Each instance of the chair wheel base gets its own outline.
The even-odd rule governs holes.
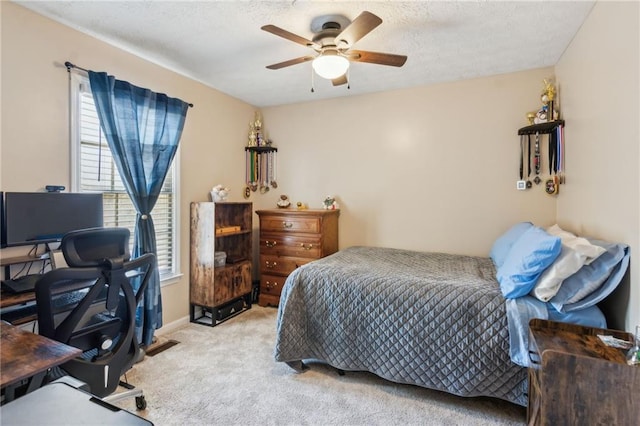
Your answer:
[[[135,400],[137,410],[145,410],[147,406],[147,403],[145,398],[144,395],[142,396],[136,397]]]

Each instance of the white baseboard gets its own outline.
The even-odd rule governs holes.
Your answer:
[[[189,324],[189,317],[188,315],[172,322],[167,324],[164,324],[161,328],[156,330],[154,334],[157,336],[162,336],[166,334],[170,333],[184,327]]]

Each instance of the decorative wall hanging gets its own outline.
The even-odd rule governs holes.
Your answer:
[[[262,119],[259,112],[256,112],[253,121],[249,123],[248,144],[245,148],[245,184],[244,197],[249,198],[252,192],[258,191],[263,194],[269,191],[270,188],[277,188],[276,172],[277,148],[273,147],[271,141],[265,137]]]
[[[518,130],[520,137],[520,156],[519,179],[516,185],[516,190],[527,190],[533,186],[530,177],[533,172],[535,176],[532,182],[538,185],[544,181],[544,189],[547,194],[552,195],[557,194],[559,190],[559,185],[565,183],[564,162],[564,120],[559,120],[559,114],[555,106],[556,89],[551,80],[545,79],[541,99],[543,105],[537,113],[530,112],[526,115],[529,125]],[[542,135],[547,135],[548,148],[547,150],[548,158],[546,162],[549,176],[545,181],[542,177],[546,171],[543,167],[543,160],[541,152],[541,143]],[[532,135],[534,136],[532,153]]]

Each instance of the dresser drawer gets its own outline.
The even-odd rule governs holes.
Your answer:
[[[322,246],[320,236],[313,236],[289,235],[261,233],[260,240],[260,253],[265,255],[278,256],[285,256],[311,258],[315,259],[322,256]]]
[[[260,255],[260,272],[268,274],[282,274],[287,275],[297,268],[313,260],[314,259],[308,258],[285,257],[279,256]]]
[[[261,219],[260,227],[262,231],[292,232],[315,233],[319,233],[321,228],[321,221],[319,217],[306,217],[284,216],[274,216],[272,217],[268,217]]]
[[[269,295],[280,296],[282,289],[287,277],[283,276],[278,276],[272,275],[262,274],[260,280],[260,293]]]

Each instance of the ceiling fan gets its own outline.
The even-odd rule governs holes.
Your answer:
[[[385,53],[357,50],[352,49],[354,44],[382,23],[382,19],[370,12],[364,11],[350,23],[346,18],[339,16],[328,17],[318,27],[312,40],[307,39],[273,25],[265,25],[260,29],[315,50],[317,54],[305,56],[270,65],[265,68],[275,70],[313,60],[312,67],[319,76],[331,80],[334,86],[348,83],[347,72],[350,62],[362,62],[399,67],[403,66],[408,56]],[[312,22],[312,32],[315,26]]]

